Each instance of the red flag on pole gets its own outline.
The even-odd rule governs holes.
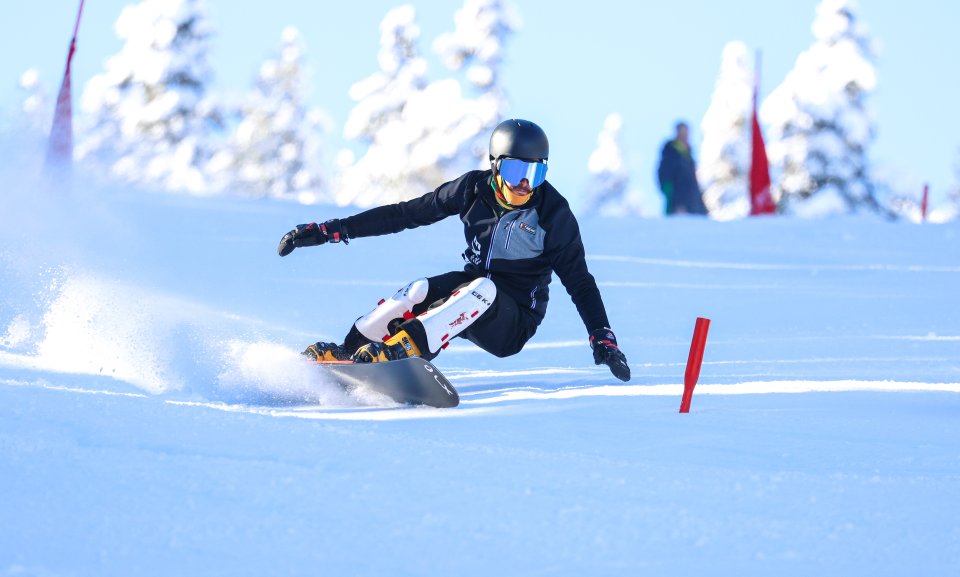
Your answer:
[[[72,118],[71,73],[71,64],[76,48],[76,40],[84,3],[85,0],[81,0],[74,31],[69,48],[65,71],[57,99],[54,117],[48,142],[46,161],[48,166],[54,164],[62,166],[68,166],[72,159],[73,143]]]
[[[763,139],[758,120],[757,106],[759,78],[759,66],[760,56],[758,52],[756,59],[757,63],[753,96],[752,123],[752,149],[749,188],[751,204],[751,215],[776,214],[776,207],[770,191],[771,183],[768,160]]]
[[[923,189],[921,204],[921,221],[925,222],[927,218],[928,207],[929,187],[928,183],[925,183]]]

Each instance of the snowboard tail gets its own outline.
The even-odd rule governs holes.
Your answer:
[[[399,403],[446,408],[456,407],[459,403],[459,395],[455,388],[443,374],[430,362],[419,357],[410,357],[398,360],[375,363],[356,363],[348,361],[316,361],[318,365],[342,387],[346,390],[362,387],[384,394]]]

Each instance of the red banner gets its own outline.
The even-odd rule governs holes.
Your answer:
[[[56,104],[53,122],[49,138],[46,161],[48,165],[68,165],[72,161],[73,147],[72,113],[71,76],[71,64],[76,48],[76,39],[85,0],[81,0],[74,31],[70,44],[64,76],[61,85]]]
[[[753,97],[752,124],[751,128],[752,134],[752,149],[749,187],[751,206],[751,215],[775,214],[776,208],[771,192],[771,181],[768,161],[763,138],[758,119],[758,99],[760,54],[758,50],[756,57],[755,66],[755,77]]]
[[[752,119],[752,150],[749,187],[751,203],[751,215],[776,214],[776,207],[771,194],[771,181],[768,160],[762,135],[758,120],[756,90],[754,96]]]

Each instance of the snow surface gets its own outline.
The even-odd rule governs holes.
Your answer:
[[[200,198],[83,186],[82,174],[46,187],[34,176],[37,162],[28,151],[7,149],[0,240],[0,575],[956,575],[960,566],[960,447],[956,439],[960,402],[959,224],[917,226],[853,216],[816,220],[765,218],[722,223],[698,218],[581,220],[587,253],[634,377],[625,385],[592,363],[581,321],[558,282],[547,319],[524,353],[503,360],[458,343],[434,361],[461,391],[462,406],[447,410],[397,406],[367,394],[342,394],[298,361],[297,352],[315,339],[340,339],[355,318],[410,279],[461,267],[462,236],[456,219],[396,235],[275,255],[279,237],[295,224],[350,214],[349,209],[236,198]],[[697,315],[713,320],[692,413],[677,414],[691,333]]]

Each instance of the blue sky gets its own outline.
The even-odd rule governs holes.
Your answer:
[[[758,0],[647,2],[625,3],[613,0],[595,0],[587,5],[531,0],[515,0],[525,25],[507,46],[503,74],[511,104],[511,115],[536,120],[551,137],[551,181],[569,196],[588,185],[587,160],[606,115],[615,111],[624,117],[622,141],[633,187],[651,191],[659,147],[678,117],[691,121],[695,146],[699,139],[699,123],[707,108],[719,68],[723,44],[738,39],[763,52],[761,99],[783,79],[798,55],[814,41],[810,30],[818,1],[769,2]],[[870,102],[877,119],[878,135],[870,157],[913,188],[929,181],[936,198],[957,181],[955,166],[960,158],[960,110],[955,103],[960,87],[954,59],[960,52],[960,36],[953,30],[960,17],[960,5],[944,0],[919,0],[909,3],[861,2],[860,13],[881,48],[876,65],[880,83]],[[349,3],[310,3],[299,0],[243,1],[207,0],[217,32],[213,46],[214,90],[237,93],[247,90],[262,59],[276,48],[282,27],[294,24],[303,33],[313,74],[312,100],[339,123],[326,148],[330,160],[341,145],[340,130],[352,103],[346,93],[351,84],[375,72],[380,20],[399,1],[371,0]],[[34,0],[7,5],[0,29],[0,84],[0,109],[9,112],[19,105],[18,77],[26,68],[37,68],[49,92],[56,93],[79,0]],[[87,0],[74,65],[75,97],[120,46],[112,25],[127,0]],[[428,54],[434,37],[453,28],[453,15],[461,2],[414,2],[422,29],[421,50]],[[431,59],[430,77],[445,77],[448,71]]]

